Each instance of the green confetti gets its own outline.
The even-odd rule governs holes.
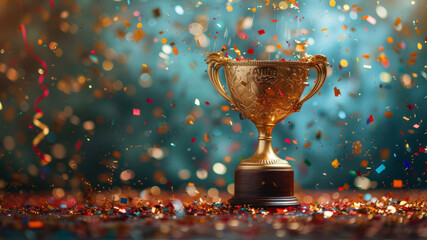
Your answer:
[[[308,159],[305,159],[304,162],[309,168],[312,164]]]

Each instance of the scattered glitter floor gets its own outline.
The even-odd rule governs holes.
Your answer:
[[[232,208],[225,202],[207,202],[203,199],[191,200],[185,196],[176,196],[172,199],[162,196],[144,200],[125,197],[113,202],[108,201],[108,194],[98,194],[97,199],[104,195],[103,205],[96,205],[96,201],[77,202],[71,207],[66,207],[59,201],[52,201],[52,198],[40,195],[1,195],[0,214],[0,239],[106,239],[179,238],[192,239],[216,238],[239,239],[243,238],[272,239],[276,238],[303,239],[315,238],[330,239],[422,239],[427,237],[426,202],[421,199],[425,193],[409,192],[403,200],[394,193],[368,193],[372,198],[368,201],[363,200],[363,194],[347,193],[346,197],[322,203],[302,204],[299,208],[255,209],[243,206]],[[328,192],[316,192],[309,195],[316,199],[320,196],[327,196]],[[30,201],[39,203],[34,205]]]

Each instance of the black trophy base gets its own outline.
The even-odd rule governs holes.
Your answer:
[[[280,207],[299,206],[298,199],[294,196],[294,173],[292,169],[280,168],[270,169],[237,169],[235,172],[235,194],[233,198],[228,201],[232,205],[239,205],[243,206],[245,205],[253,207]]]

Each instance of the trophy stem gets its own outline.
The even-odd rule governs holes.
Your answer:
[[[258,142],[258,146],[255,154],[260,155],[266,154],[269,153],[273,153],[275,156],[273,149],[271,145],[272,136],[271,135],[273,130],[275,126],[275,124],[267,125],[256,125],[257,129],[259,133]]]
[[[254,154],[249,158],[242,161],[238,167],[238,168],[243,169],[249,169],[282,168],[291,169],[291,167],[287,161],[280,158],[275,154],[271,144],[272,138],[272,132],[276,124],[256,124],[259,134],[258,141],[258,145],[256,150]]]

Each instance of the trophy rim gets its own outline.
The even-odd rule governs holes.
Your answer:
[[[289,60],[291,61],[285,60],[287,61],[271,60],[239,60],[231,59],[227,61],[229,66],[230,65],[250,66],[267,65],[280,65],[284,66],[289,65],[300,65],[306,67],[310,67],[312,64],[312,62],[308,61],[305,62],[297,60],[295,61]]]

